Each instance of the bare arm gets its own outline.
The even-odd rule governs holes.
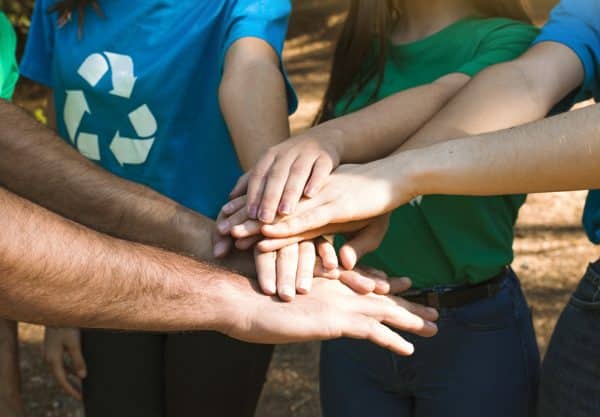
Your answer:
[[[269,297],[260,295],[250,281],[235,274],[213,268],[163,250],[111,238],[64,219],[11,193],[0,188],[0,206],[4,212],[0,219],[0,303],[0,316],[17,320],[61,326],[77,326],[156,331],[183,330],[216,330],[243,340],[270,343],[333,338],[344,336],[367,338],[401,353],[411,353],[413,348],[379,321],[426,336],[435,334],[435,326],[410,313],[409,309],[429,319],[435,319],[437,313],[393,298],[372,295],[360,296],[335,281],[321,281],[312,293],[291,304],[280,303]]]
[[[396,163],[410,159],[415,173],[413,194],[419,195],[430,194],[491,195],[561,191],[600,188],[600,104],[595,106],[568,113],[517,128],[449,142],[397,155]],[[394,205],[406,198],[402,196]]]
[[[141,185],[116,177],[84,158],[50,130],[35,122],[23,111],[6,102],[0,101],[0,174],[0,181],[4,187],[59,214],[85,225],[116,237],[139,242],[193,255],[204,260],[212,259],[212,247],[209,237],[215,225],[212,221]],[[223,263],[247,273],[253,273],[249,260],[227,259]]]
[[[541,119],[546,116],[558,102],[578,87],[583,80],[583,69],[579,58],[569,48],[557,43],[546,42],[534,46],[522,56],[514,61],[490,67],[477,76],[431,120],[412,137],[399,151],[430,145],[447,140],[508,128]]]
[[[242,38],[231,46],[226,55],[223,78],[220,86],[219,95],[222,111],[226,121],[242,166],[246,170],[250,170],[269,148],[288,138],[290,134],[287,110],[288,109],[285,83],[280,66],[279,58],[274,50],[265,41],[255,38]]]

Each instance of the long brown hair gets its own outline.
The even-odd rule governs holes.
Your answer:
[[[395,26],[399,21],[402,11],[396,0],[352,0],[348,14],[336,46],[333,61],[329,83],[319,112],[316,117],[315,124],[323,122],[333,117],[334,107],[340,100],[350,94],[346,106],[346,110],[360,92],[371,80],[376,80],[376,87],[370,99],[374,99],[380,90],[383,80],[385,64],[388,57],[389,39]],[[500,16],[528,22],[532,22],[520,0],[472,0],[480,14],[487,17]]]
[[[48,13],[52,13],[56,12],[58,15],[58,22],[59,26],[63,26],[71,20],[73,12],[77,11],[78,17],[78,33],[80,37],[82,37],[85,12],[85,9],[89,6],[91,6],[99,16],[104,16],[102,11],[97,1],[98,0],[61,0],[52,5],[48,10]]]

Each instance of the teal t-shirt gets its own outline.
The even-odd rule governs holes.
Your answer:
[[[383,270],[393,276],[407,276],[412,279],[415,288],[425,288],[440,285],[481,282],[495,275],[513,260],[513,229],[520,208],[526,197],[522,195],[489,197],[425,196],[395,210],[392,214],[389,230],[380,248],[363,259],[364,263]],[[416,42],[391,47],[382,86],[376,98],[378,100],[401,91],[430,83],[447,74],[460,73],[474,76],[486,67],[516,58],[526,50],[538,34],[538,30],[531,25],[502,18],[485,18],[471,17],[459,21],[431,36]],[[371,81],[347,107],[348,98],[337,104],[337,115],[357,110],[371,103],[376,81]]]
[[[4,13],[0,12],[0,98],[7,100],[11,100],[19,76],[18,67],[15,54],[16,50],[16,35],[9,20]]]

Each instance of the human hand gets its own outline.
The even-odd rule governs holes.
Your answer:
[[[394,193],[399,192],[389,177],[389,169],[382,169],[386,165],[380,166],[374,163],[363,165],[346,165],[341,167],[326,179],[325,184],[317,195],[310,199],[306,199],[301,202],[294,214],[284,217],[273,224],[266,224],[261,227],[261,233],[269,238],[285,238],[323,227],[332,224],[349,223],[379,216],[390,211],[395,208],[398,198]],[[416,196],[408,187],[402,192],[403,200],[409,201]]]
[[[276,344],[333,339],[344,337],[369,340],[400,355],[412,355],[414,347],[388,326],[429,338],[437,333],[437,326],[432,322],[438,319],[437,310],[411,303],[399,297],[372,294],[360,295],[339,281],[315,277],[311,293],[297,297],[293,303],[282,303],[278,299],[260,294],[257,286],[250,288],[252,282],[236,283],[238,291],[228,287],[228,292],[231,296],[227,314],[223,315],[224,323],[218,328],[227,335],[246,342]]]
[[[293,213],[298,203],[303,196],[310,198],[319,191],[326,177],[339,165],[340,155],[339,142],[336,142],[338,132],[323,126],[318,126],[306,132],[272,147],[256,165],[250,173],[243,177],[233,191],[231,196],[236,197],[247,194],[247,211],[250,218],[259,220],[265,223],[270,223],[274,221],[278,213],[284,215]]]
[[[87,375],[87,370],[85,361],[82,354],[80,330],[73,328],[58,328],[48,327],[45,329],[44,350],[44,357],[58,383],[68,395],[78,400],[82,401],[81,386],[82,381]]]

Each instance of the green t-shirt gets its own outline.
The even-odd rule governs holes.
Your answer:
[[[18,67],[15,54],[16,52],[16,36],[14,31],[10,22],[4,13],[0,12],[0,98],[8,100],[11,100],[19,76]]]
[[[525,200],[525,195],[491,197],[425,196],[397,209],[393,212],[388,232],[379,250],[363,258],[364,263],[383,270],[392,276],[406,276],[412,278],[415,288],[427,288],[432,286],[481,282],[494,276],[513,260],[513,230],[519,210]],[[462,73],[472,76],[489,66],[517,58],[527,49],[538,33],[537,29],[530,25],[502,18],[483,18],[471,17],[457,22],[428,38],[409,44],[392,46],[383,81],[377,100],[401,91],[430,83],[443,76],[452,73]],[[371,103],[370,98],[375,88],[375,81],[371,81],[357,96],[345,112],[347,98],[336,105],[336,116],[357,110]]]

